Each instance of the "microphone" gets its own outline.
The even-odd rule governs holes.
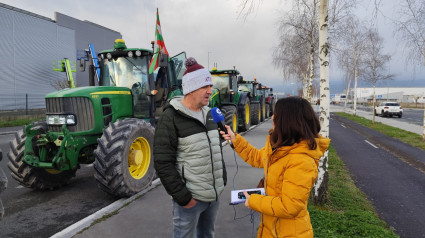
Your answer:
[[[224,117],[221,111],[216,107],[215,107],[211,109],[211,115],[215,123],[217,123],[217,124],[220,129],[221,130],[227,134],[228,132],[225,126]],[[232,143],[231,140],[229,140],[227,141],[232,148],[234,148]]]

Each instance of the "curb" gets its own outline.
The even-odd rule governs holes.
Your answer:
[[[95,222],[100,219],[104,216],[120,210],[123,206],[132,202],[151,190],[155,188],[161,184],[160,179],[158,178],[152,182],[152,185],[127,199],[123,198],[118,200],[111,204],[98,211],[87,217],[73,224],[61,231],[51,236],[51,238],[70,238],[72,237],[84,229],[90,227]]]
[[[9,132],[0,132],[0,136],[1,135],[13,134],[17,132],[18,131],[11,131]]]

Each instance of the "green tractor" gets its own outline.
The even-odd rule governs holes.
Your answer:
[[[239,82],[238,87],[238,91],[244,96],[246,101],[249,101],[250,107],[250,113],[251,123],[252,125],[256,125],[260,123],[261,119],[261,110],[262,112],[261,105],[262,98],[259,94],[257,88],[258,83],[255,81],[245,81],[243,80]]]
[[[12,177],[25,187],[41,190],[51,190],[67,184],[82,164],[93,164],[96,179],[100,188],[108,193],[118,197],[125,197],[133,195],[150,185],[155,175],[152,150],[154,134],[154,127],[165,103],[168,99],[181,94],[181,77],[186,57],[184,53],[170,59],[165,55],[160,55],[159,70],[149,75],[148,68],[154,51],[140,48],[127,48],[123,40],[117,39],[113,49],[103,51],[91,58],[99,59],[99,68],[91,67],[90,76],[98,75],[98,86],[92,86],[66,89],[46,95],[46,120],[32,123],[15,134],[15,139],[10,142],[9,162],[8,164]]]
[[[213,93],[210,98],[209,107],[215,107],[220,108],[225,118],[225,123],[230,126],[233,131],[236,132],[238,131],[238,107],[240,96],[238,92],[238,79],[242,78],[242,76],[237,76],[241,73],[235,69],[225,70],[218,70],[214,67],[210,72],[212,76],[213,84]]]
[[[275,95],[273,93],[273,88],[268,88],[270,87],[263,86],[264,93],[265,97],[266,105],[266,115],[267,117],[272,116],[274,112],[274,108],[277,100]]]

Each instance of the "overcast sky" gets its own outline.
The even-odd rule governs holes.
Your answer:
[[[195,58],[206,68],[213,68],[213,63],[217,63],[219,69],[226,69],[236,67],[242,74],[246,80],[251,80],[255,77],[264,84],[276,88],[280,91],[284,90],[284,83],[279,71],[272,65],[272,52],[277,43],[277,22],[287,6],[283,0],[264,0],[257,4],[255,11],[246,18],[238,17],[241,0],[199,0],[195,1],[183,0],[123,0],[119,1],[105,0],[14,0],[0,0],[3,3],[50,18],[54,20],[54,12],[59,12],[81,20],[87,20],[117,31],[121,33],[128,47],[150,48],[150,43],[154,38],[156,8],[159,8],[159,13],[165,44],[171,56],[186,50],[187,55]],[[403,56],[394,37],[391,23],[380,16],[378,20],[378,27],[386,43],[386,53],[395,55],[391,63],[391,73],[396,74],[396,79],[410,79],[416,75],[415,80],[425,81],[425,66],[419,67],[415,75],[411,73],[413,69],[405,67]],[[356,11],[366,20],[370,16],[369,11],[373,6],[367,3],[372,0],[363,0]],[[331,65],[331,81],[337,81],[340,77],[337,67]],[[382,9],[385,14],[392,15],[394,7],[390,4]],[[397,2],[397,0],[384,0],[384,2]]]

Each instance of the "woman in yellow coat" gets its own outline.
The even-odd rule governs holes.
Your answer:
[[[330,140],[319,135],[320,125],[315,113],[308,101],[299,97],[288,97],[277,101],[272,119],[273,127],[269,132],[265,147],[259,150],[252,146],[241,136],[232,132],[227,125],[228,134],[220,132],[226,140],[231,140],[237,153],[249,164],[254,167],[264,168],[264,186],[266,195],[253,194],[250,196],[244,192],[247,198],[245,206],[261,213],[261,223],[256,237],[314,237],[307,206],[309,195],[318,175],[318,166],[319,160],[328,148]]]

